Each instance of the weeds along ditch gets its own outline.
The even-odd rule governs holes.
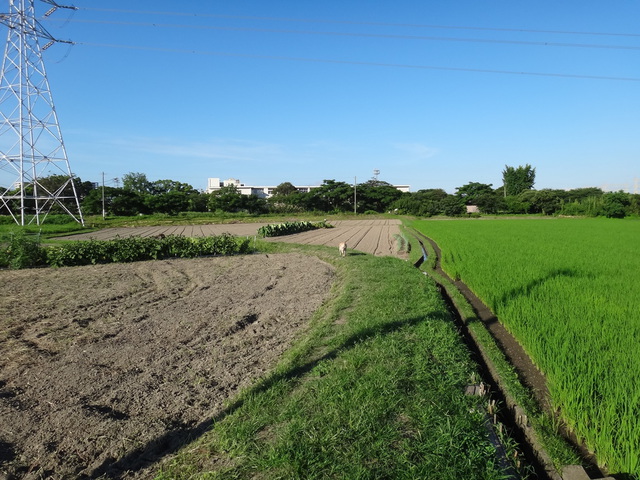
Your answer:
[[[602,476],[600,471],[589,463],[585,464],[576,449],[564,438],[552,416],[540,408],[540,404],[546,404],[548,396],[544,379],[515,340],[497,321],[493,314],[462,282],[452,280],[440,267],[441,254],[438,246],[432,240],[413,230],[412,234],[421,246],[422,255],[413,265],[434,279],[450,309],[463,339],[481,368],[482,379],[488,387],[482,388],[488,397],[491,405],[496,402],[492,422],[501,429],[506,427],[509,437],[516,441],[520,452],[524,453],[524,459],[539,478],[560,479],[563,466],[570,465],[580,469],[582,464],[595,476]]]
[[[535,363],[546,376],[553,409],[559,414],[568,429],[594,453],[599,464],[611,472],[635,478],[640,474],[640,383],[636,372],[640,371],[640,357],[637,346],[640,339],[640,311],[638,302],[640,259],[640,222],[632,220],[592,219],[476,219],[443,221],[429,220],[413,222],[412,226],[437,242],[442,251],[442,268],[453,278],[460,278],[486,303],[510,332],[518,339]]]

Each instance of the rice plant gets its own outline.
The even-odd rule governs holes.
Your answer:
[[[443,268],[452,276],[460,278],[487,303],[505,326],[516,336],[540,369],[546,374],[554,408],[558,410],[566,423],[610,471],[635,475],[640,475],[640,354],[638,347],[640,339],[640,222],[603,219],[504,219],[415,222],[414,227],[437,241],[442,250]]]

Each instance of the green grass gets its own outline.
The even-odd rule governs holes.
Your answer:
[[[290,351],[271,375],[243,393],[216,418],[212,429],[184,449],[157,475],[159,479],[202,478],[347,478],[351,479],[398,478],[501,479],[493,447],[488,440],[479,398],[464,395],[464,388],[476,374],[475,367],[460,340],[433,282],[405,262],[359,254],[337,259],[332,249],[264,243],[263,248],[281,251],[293,249],[316,255],[335,264],[337,276],[331,299],[317,312],[307,335]]]
[[[640,355],[637,347],[640,340],[640,313],[638,295],[640,288],[640,222],[600,219],[584,219],[422,221],[413,223],[415,227],[438,242],[442,250],[443,267],[451,277],[459,277],[483,299],[511,332],[516,336],[546,376],[553,403],[567,424],[596,454],[599,462],[613,471],[635,475],[640,474],[640,386],[637,374],[640,369]]]

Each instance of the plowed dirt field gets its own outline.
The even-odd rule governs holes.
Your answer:
[[[256,255],[147,262],[52,269],[0,271],[3,293],[0,300],[0,479],[152,478],[159,460],[208,428],[214,416],[222,414],[224,401],[274,367],[280,356],[307,327],[308,321],[327,296],[334,277],[333,268],[314,257],[291,254]]]
[[[0,479],[151,478],[159,460],[177,449],[186,439],[196,437],[211,425],[211,419],[221,414],[225,401],[274,367],[280,356],[305,329],[311,316],[328,294],[333,278],[333,269],[316,258],[293,254],[257,255],[148,262],[53,269],[0,271],[3,292],[0,305]],[[406,255],[397,248],[400,220],[354,220],[333,222],[334,227],[269,240],[335,246],[346,241],[350,250],[377,255]],[[76,239],[169,235],[201,236],[225,233],[253,237],[262,224],[220,224],[216,225],[109,229],[67,238]]]
[[[396,219],[371,219],[369,220],[346,220],[330,222],[335,228],[316,230],[288,236],[272,238],[268,241],[279,241],[318,245],[338,246],[340,242],[346,242],[349,249],[380,256],[403,256],[397,245],[401,221]],[[66,239],[86,239],[93,238],[101,240],[112,239],[118,237],[137,236],[146,237],[162,235],[205,236],[218,235],[224,233],[240,236],[256,236],[258,229],[265,223],[228,223],[222,224],[183,226],[164,226],[121,228],[107,229],[90,233],[64,237]]]

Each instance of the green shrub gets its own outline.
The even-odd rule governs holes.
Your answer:
[[[149,238],[137,237],[117,238],[113,240],[95,240],[70,242],[59,246],[51,247],[47,250],[47,263],[54,267],[86,265],[104,263],[121,263],[169,258],[194,258],[199,256],[245,254],[250,252],[250,244],[249,239],[239,239],[227,233],[217,236],[193,238],[173,235],[161,238]]]
[[[320,228],[332,228],[332,225],[328,224],[325,220],[319,222],[299,221],[279,223],[280,224],[270,224],[263,226],[258,229],[258,235],[265,237],[271,237],[287,235],[303,232]]]
[[[41,246],[39,235],[28,235],[22,231],[12,232],[5,236],[0,242],[0,267],[15,269],[29,268],[44,265],[46,256],[44,249]]]

